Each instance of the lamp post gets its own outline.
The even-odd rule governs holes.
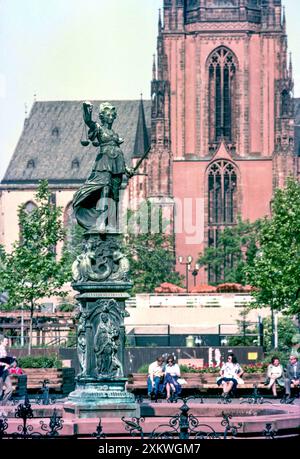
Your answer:
[[[200,269],[200,266],[197,262],[192,270],[192,268],[191,265],[189,269],[193,271],[191,273],[194,279],[194,288],[196,285],[196,278]]]
[[[191,264],[193,260],[193,257],[190,255],[186,256],[188,257],[179,256],[178,259],[179,263],[186,266],[186,288],[188,294],[188,277],[189,271],[191,268]]]

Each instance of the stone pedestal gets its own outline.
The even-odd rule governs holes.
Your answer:
[[[68,400],[64,406],[64,416],[68,418],[77,417],[81,418],[110,417],[120,418],[124,416],[133,417],[139,415],[139,406],[135,401],[134,395],[126,391],[126,379],[123,373],[125,337],[124,317],[128,315],[125,309],[125,301],[130,295],[126,292],[133,286],[129,281],[115,281],[93,282],[89,281],[74,283],[72,287],[80,293],[76,298],[80,306],[78,317],[77,338],[77,348],[81,371],[76,380],[76,389],[69,394]]]
[[[67,401],[64,406],[65,417],[67,418],[76,416],[80,418],[109,417],[114,417],[121,418],[122,416],[129,417],[139,416],[139,406],[136,404],[134,396],[126,391],[126,385],[127,379],[123,378],[115,381],[103,379],[102,381],[86,382],[78,382],[75,391],[70,394]]]

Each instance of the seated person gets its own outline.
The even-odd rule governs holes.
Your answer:
[[[287,365],[286,369],[285,386],[285,396],[289,399],[291,396],[291,388],[294,387],[298,387],[300,384],[300,363],[297,356],[292,354],[290,357],[289,362]]]
[[[13,391],[13,389],[9,372],[9,369],[11,365],[15,359],[14,357],[7,357],[9,356],[0,358],[0,398],[2,399],[2,403],[5,404],[10,398]]]
[[[165,374],[164,369],[164,360],[162,356],[158,356],[155,362],[154,362],[149,365],[147,382],[148,394],[149,398],[154,392],[155,398],[155,400],[157,400],[158,394],[158,392],[162,390],[163,386],[164,374]]]
[[[220,375],[221,375],[217,380],[217,384],[223,386],[223,395],[226,399],[231,391],[235,393],[238,383],[244,383],[241,379],[243,372],[242,368],[237,361],[236,357],[232,353],[227,356],[227,362],[224,362],[221,368]]]
[[[283,387],[284,387],[283,370],[283,368],[278,357],[274,356],[271,360],[271,364],[268,366],[267,373],[267,379],[265,385],[267,385],[268,389],[272,389],[273,396],[277,398],[277,390],[276,386],[277,384]]]
[[[178,378],[180,378],[180,370],[179,365],[175,363],[174,357],[170,354],[167,359],[167,364],[165,368],[165,374],[164,385],[166,388],[167,395],[167,399],[168,401],[172,401],[173,394],[174,395],[176,396],[180,394],[181,390],[181,386],[178,382]],[[171,396],[172,393],[172,397]]]
[[[23,370],[18,366],[18,362],[16,358],[14,357],[13,357],[14,359],[9,369],[8,368],[9,374],[14,374],[19,375],[23,374]]]

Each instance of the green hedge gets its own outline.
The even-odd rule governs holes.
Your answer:
[[[61,368],[62,366],[62,361],[56,356],[58,355],[40,355],[38,356],[29,356],[19,357],[18,360],[18,365],[22,368]]]

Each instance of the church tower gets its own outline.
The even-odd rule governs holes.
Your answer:
[[[173,200],[175,220],[174,224],[176,255],[192,255],[195,262],[206,245],[216,245],[219,233],[227,226],[234,225],[239,217],[253,221],[269,213],[274,187],[283,186],[287,176],[295,174],[293,90],[292,65],[288,65],[286,23],[281,0],[164,0],[163,19],[158,20],[157,58],[153,66],[153,76],[151,85],[152,103],[151,150],[147,164],[148,171],[148,197]],[[217,273],[201,273],[200,282],[217,280]],[[179,272],[184,270],[178,265]]]

